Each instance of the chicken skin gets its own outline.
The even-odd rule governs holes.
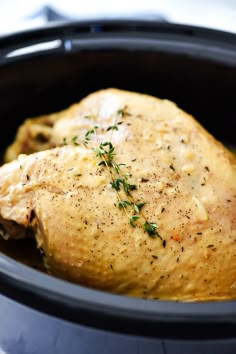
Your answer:
[[[40,149],[29,132],[34,130],[34,120],[29,120],[21,127],[16,140],[6,152],[6,162],[0,169],[0,215],[1,233],[3,237],[24,238],[33,235],[43,253],[48,271],[55,276],[77,283],[115,293],[144,298],[186,301],[202,301],[236,299],[236,158],[190,116],[171,102],[145,95],[114,89],[107,89],[92,94],[66,111],[49,116],[46,145]],[[43,125],[42,117],[35,124]]]

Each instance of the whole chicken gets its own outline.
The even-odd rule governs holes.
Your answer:
[[[60,113],[27,121],[19,130],[16,141],[6,152],[7,163],[0,168],[0,213],[1,235],[6,238],[36,237],[38,247],[42,250],[47,268],[51,274],[77,283],[111,292],[150,299],[159,299],[185,301],[196,301],[236,299],[236,158],[190,116],[171,102],[146,95],[114,89],[108,89],[93,93],[79,103]],[[39,135],[31,134],[36,127],[47,131],[39,146]]]

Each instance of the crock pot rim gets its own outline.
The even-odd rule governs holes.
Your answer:
[[[235,331],[236,319],[236,301],[197,303],[187,303],[160,301],[151,301],[110,294],[98,290],[90,289],[48,276],[15,261],[4,255],[0,255],[0,281],[2,293],[26,305],[67,320],[99,328],[108,329],[124,333],[132,333],[146,336],[178,338],[227,338],[232,337]],[[4,36],[0,40],[0,65],[8,61],[25,60],[25,55],[6,59],[6,53],[12,50],[43,41],[58,38],[80,38],[77,34],[86,33],[94,34],[94,26],[100,26],[99,33],[106,29],[117,27],[118,33],[120,25],[120,33],[141,34],[144,28],[148,28],[147,33],[158,33],[165,36],[163,40],[167,40],[173,36],[176,40],[187,38],[197,38],[203,41],[203,46],[207,47],[207,43],[228,48],[236,57],[236,35],[230,33],[192,26],[166,23],[157,23],[149,21],[116,20],[102,20],[82,21],[78,23],[63,23],[50,25],[45,28],[31,30]],[[50,53],[60,53],[66,49],[62,47],[51,51]],[[182,335],[180,336],[176,326],[182,327]],[[104,323],[108,320],[113,323]],[[159,329],[158,334],[155,328]]]

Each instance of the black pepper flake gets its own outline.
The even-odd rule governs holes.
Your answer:
[[[28,174],[26,176],[27,180],[30,180],[30,178]]]
[[[207,166],[205,166],[205,170],[209,172],[209,167]]]
[[[202,235],[202,232],[198,232],[195,234],[199,235]]]
[[[151,256],[155,259],[159,258],[155,255],[153,255]]]
[[[175,169],[173,165],[172,164],[169,166],[171,170],[175,171]]]
[[[166,240],[163,240],[162,244],[165,249],[166,246]]]
[[[231,202],[231,200],[229,199],[227,199],[227,202]]]
[[[161,212],[162,214],[165,210],[164,206],[161,210]]]
[[[141,182],[144,183],[149,181],[149,179],[143,178],[141,178]]]

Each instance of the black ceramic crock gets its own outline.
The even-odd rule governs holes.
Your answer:
[[[235,111],[236,74],[236,35],[213,30],[172,24],[136,21],[106,20],[54,25],[46,28],[14,34],[0,38],[0,147],[1,151],[12,141],[18,125],[27,117],[56,111],[65,108],[95,90],[110,87],[114,87],[146,93],[175,101],[180,107],[194,115],[208,130],[220,140],[229,145],[235,145],[236,116]],[[79,286],[57,279],[21,264],[0,253],[0,291],[3,296],[2,301],[13,298],[12,304],[23,304],[26,312],[31,309],[35,316],[44,316],[44,323],[56,323],[64,333],[74,333],[75,328],[91,328],[87,331],[98,330],[107,335],[119,336],[120,352],[126,353],[140,353],[145,351],[127,349],[127,338],[135,338],[136,347],[142,338],[148,346],[144,353],[174,353],[173,348],[164,346],[172,341],[201,343],[205,346],[213,342],[218,341],[236,344],[236,301],[197,303],[188,303],[144,300],[115,295]],[[97,353],[95,341],[90,337],[87,351],[77,351],[81,353]],[[62,329],[71,326],[69,332]],[[178,353],[185,353],[179,349]],[[126,339],[123,343],[121,337]]]

